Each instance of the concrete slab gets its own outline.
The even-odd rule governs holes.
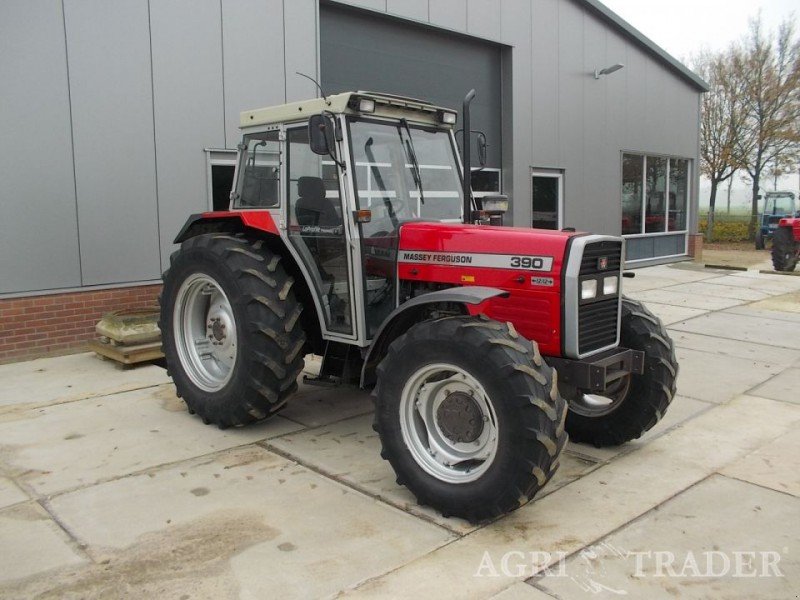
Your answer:
[[[795,361],[800,360],[800,350],[795,350],[783,348],[777,348],[768,344],[768,339],[765,344],[748,342],[670,329],[669,334],[676,346],[711,354],[754,360],[773,365],[787,367],[792,365]]]
[[[683,282],[689,282],[707,280],[720,277],[728,273],[722,270],[705,269],[697,265],[686,263],[681,264],[663,265],[658,265],[634,270],[638,277],[640,275],[657,278],[670,281],[675,280]]]
[[[791,431],[736,462],[729,465],[722,470],[722,474],[796,496],[800,498],[800,448],[800,431]]]
[[[371,428],[372,414],[337,422],[324,427],[290,434],[266,442],[265,446],[288,456],[292,459],[387,502],[403,510],[435,522],[459,534],[464,534],[474,531],[476,527],[463,520],[443,517],[436,511],[428,507],[419,506],[415,498],[407,488],[397,485],[395,474],[388,462],[380,458],[380,442],[377,434]],[[596,463],[587,457],[581,457],[566,453],[562,458],[560,467],[556,475],[538,497],[543,497],[592,470]]]
[[[12,481],[5,477],[0,477],[0,508],[4,508],[18,503],[27,501],[31,498],[22,490]]]
[[[526,583],[519,582],[512,585],[501,592],[491,597],[491,600],[553,600],[552,596]]]
[[[782,372],[749,392],[753,395],[778,400],[800,404],[800,368],[791,368]]]
[[[756,343],[767,344],[783,348],[800,349],[800,324],[791,323],[767,318],[734,314],[730,312],[718,312],[700,316],[689,321],[672,324],[670,329]]]
[[[352,387],[326,388],[308,385],[301,382],[297,393],[290,398],[285,409],[281,411],[280,416],[290,419],[307,427],[317,427],[340,420],[367,413],[371,413],[374,407],[369,393]]]
[[[622,288],[624,294],[632,295],[638,292],[654,289],[666,288],[680,284],[687,283],[687,280],[679,278],[669,278],[651,274],[646,271],[636,270],[634,278],[627,278],[623,279]]]
[[[766,381],[783,370],[784,366],[761,362],[756,360],[706,353],[677,346],[676,354],[680,367],[677,383],[679,394],[685,396],[713,403],[724,403]]]
[[[673,428],[686,422],[711,408],[712,404],[688,397],[676,396],[663,418],[650,430],[640,438],[619,446],[597,448],[587,444],[578,444],[570,442],[567,449],[578,456],[591,459],[600,462],[606,462],[622,454],[626,454],[641,448],[650,442]]]
[[[740,300],[753,301],[760,300],[770,297],[769,293],[745,287],[715,284],[712,280],[688,283],[683,283],[669,287],[670,292],[671,291],[695,295],[717,297]]]
[[[516,580],[532,573],[475,577],[487,557],[495,565],[501,565],[502,557],[512,550],[550,552],[555,563],[559,552],[569,553],[575,552],[619,528],[731,462],[736,460],[787,431],[795,429],[800,421],[800,407],[758,398],[740,398],[729,404],[715,407],[679,428],[653,441],[639,451],[622,457],[549,495],[512,513],[501,520],[437,550],[357,589],[353,595],[363,597],[402,595],[406,597],[483,597],[500,592]]]
[[[741,300],[711,296],[703,296],[674,291],[669,288],[665,289],[655,289],[636,293],[633,296],[649,305],[652,302],[696,309],[700,309],[704,311],[713,310],[719,310],[739,305],[747,301]]]
[[[199,456],[297,430],[303,426],[277,416],[264,423],[241,429],[222,430],[203,425],[201,420],[188,414],[184,403],[175,397],[172,384],[99,398],[89,399],[28,411],[27,418],[0,423],[0,462],[7,466],[7,472],[38,495],[52,494],[165,464]]]
[[[0,571],[0,597],[25,597],[21,595],[7,595],[2,589],[11,582],[47,572],[58,568],[85,563],[88,559],[75,549],[65,533],[38,504],[30,502],[0,511],[0,554],[3,565]]]
[[[657,316],[658,316],[665,325],[669,325],[677,322],[681,322],[707,313],[708,311],[699,309],[656,303],[658,302],[645,302],[646,307]]]
[[[765,292],[774,295],[784,294],[800,290],[800,279],[791,277],[783,277],[771,275],[761,274],[756,271],[749,271],[741,273],[734,274],[724,277],[716,278],[707,282],[713,284],[753,289]]]
[[[341,485],[259,447],[249,446],[157,471],[121,479],[57,497],[50,502],[50,509],[98,562],[108,561],[108,569],[119,578],[138,568],[150,570],[126,582],[126,593],[139,598],[148,586],[198,597],[216,597],[208,592],[223,589],[221,597],[264,598],[300,598],[329,596],[369,578],[381,575],[454,539],[452,534]],[[90,569],[61,581],[56,577],[38,584],[54,590],[81,588],[89,595],[101,597],[114,577],[97,578],[97,573]]]
[[[123,368],[112,362],[100,359],[93,352],[59,357],[39,359],[25,362],[0,365],[0,380],[4,382],[0,390],[0,414],[9,408],[42,406],[104,395],[163,384],[170,381],[164,369],[153,365],[146,365],[130,368]]]
[[[537,581],[537,585],[559,598],[583,597],[593,591],[592,597],[609,598],[624,594],[640,598],[793,598],[800,586],[800,559],[797,552],[797,541],[800,537],[800,521],[796,517],[800,508],[800,500],[742,482],[716,476],[700,483],[596,544],[567,560],[561,576],[549,575]],[[668,553],[675,559],[672,574],[653,555],[647,556],[648,551]],[[735,552],[752,552],[739,560],[737,577],[737,560]],[[765,568],[764,552],[775,553],[767,556]],[[712,572],[707,570],[709,555]]]
[[[788,296],[777,296],[769,299],[756,302],[747,305],[730,308],[724,312],[745,315],[795,323],[800,323],[800,293],[797,299],[790,302],[782,302]]]

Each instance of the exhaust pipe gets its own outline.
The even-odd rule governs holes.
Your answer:
[[[462,110],[463,118],[463,149],[462,153],[463,169],[463,180],[464,212],[464,224],[473,223],[472,212],[471,169],[471,152],[470,105],[476,94],[476,89],[471,89],[464,98]]]

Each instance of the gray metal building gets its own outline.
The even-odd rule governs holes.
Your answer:
[[[476,188],[510,194],[514,226],[571,227],[628,236],[628,257],[632,265],[680,257],[687,253],[687,236],[696,230],[699,103],[706,84],[595,0],[125,0],[4,0],[0,5],[0,182],[0,297],[157,281],[173,250],[172,239],[188,215],[205,210],[227,195],[240,110],[315,97],[315,85],[295,72],[317,76],[326,92],[361,89],[400,93],[455,107],[470,87],[478,89],[472,126],[485,132],[490,142],[487,167],[475,178]],[[603,76],[595,73],[618,62],[625,67]]]

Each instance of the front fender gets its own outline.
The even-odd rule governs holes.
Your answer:
[[[482,286],[465,286],[451,288],[423,294],[408,301],[399,306],[384,320],[374,338],[366,354],[362,368],[360,383],[362,389],[371,385],[375,382],[375,369],[384,356],[391,342],[422,318],[425,308],[433,304],[444,304],[477,305],[492,298],[509,296],[508,292],[500,289]]]

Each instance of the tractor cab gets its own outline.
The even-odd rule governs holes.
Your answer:
[[[396,249],[400,225],[414,221],[463,223],[465,210],[462,174],[454,133],[457,115],[454,111],[409,98],[365,92],[355,92],[246,112],[240,116],[243,135],[231,203],[231,211],[267,210],[284,235],[304,275],[313,282],[322,331],[326,339],[367,345],[383,321],[397,305]]]
[[[756,249],[763,249],[766,241],[772,239],[779,226],[781,219],[794,217],[796,216],[800,217],[800,211],[797,206],[795,194],[790,191],[770,191],[765,193],[764,208],[763,212],[759,215],[759,228],[756,234]]]

